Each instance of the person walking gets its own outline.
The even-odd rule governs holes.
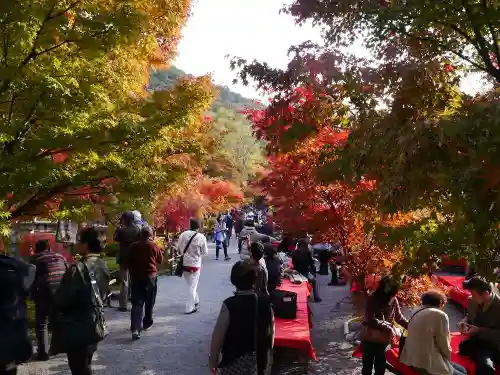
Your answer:
[[[226,223],[223,216],[219,216],[216,224],[214,230],[214,238],[216,245],[216,261],[219,257],[220,248],[222,247],[224,252],[225,261],[232,259],[228,256],[227,241],[227,230]]]
[[[255,293],[254,288],[256,281],[255,269],[248,261],[237,261],[232,268],[230,278],[232,283],[236,288],[235,295],[226,299],[223,303],[212,334],[209,359],[209,368],[213,373],[217,372],[222,375],[265,375],[269,373],[274,336],[274,319],[273,312],[269,298]]]
[[[31,265],[7,255],[0,254],[0,355],[0,375],[17,375],[17,365],[26,362],[31,358],[33,351],[31,339],[29,335],[26,300],[35,278],[36,272],[35,266]]]
[[[123,213],[120,221],[120,225],[115,232],[114,239],[119,245],[119,249],[117,255],[116,262],[119,267],[120,285],[119,306],[119,310],[123,312],[127,311],[128,300],[130,295],[129,290],[129,276],[128,265],[129,263],[128,258],[130,246],[139,239],[141,226],[137,222],[138,218],[133,212],[129,211]]]
[[[238,244],[238,250],[244,260],[250,256],[250,250],[249,246],[254,242],[258,242],[267,243],[275,240],[274,238],[265,234],[259,233],[255,227],[255,223],[252,218],[252,220],[246,220],[245,225],[241,232],[240,232]]]
[[[89,227],[81,234],[78,249],[82,257],[68,268],[54,297],[54,314],[52,342],[51,349],[53,354],[66,353],[70,370],[72,375],[92,375],[92,360],[98,344],[108,334],[104,319],[103,303],[100,297],[101,293],[93,272],[89,270],[87,263],[87,253],[100,254],[104,248],[102,240],[95,228]]]
[[[374,375],[384,375],[386,368],[385,350],[391,342],[394,335],[394,327],[392,323],[394,321],[404,328],[408,328],[408,322],[403,315],[396,295],[399,289],[392,277],[386,276],[380,280],[378,287],[368,299],[363,322],[362,333],[362,375],[372,375],[374,370]]]
[[[201,226],[199,221],[196,219],[190,219],[190,229],[183,232],[180,236],[177,245],[177,252],[180,253],[183,259],[183,276],[186,281],[188,288],[188,293],[185,310],[186,314],[196,313],[199,305],[199,297],[197,291],[198,284],[201,271],[202,262],[202,258],[208,255],[208,247],[206,238],[203,234],[199,232]]]
[[[131,293],[132,306],[131,313],[131,325],[132,339],[136,340],[140,339],[140,332],[149,330],[153,324],[153,310],[156,299],[157,289],[157,278],[158,266],[163,262],[164,256],[163,251],[152,241],[153,233],[152,229],[148,226],[141,229],[140,240],[134,243],[130,247],[129,262],[128,267],[130,275]]]
[[[61,254],[51,251],[49,242],[46,240],[38,240],[35,245],[35,253],[32,262],[36,269],[35,279],[30,296],[35,304],[35,315],[36,327],[35,329],[38,347],[35,359],[39,361],[47,361],[49,358],[49,323],[52,313],[54,301],[54,296],[61,282],[63,276],[67,268],[67,264],[65,259]]]
[[[421,303],[422,307],[414,313],[409,322],[408,327],[408,332],[400,358],[401,362],[412,368],[420,375],[466,375],[466,370],[461,366],[451,362],[452,349],[450,343],[449,320],[447,314],[443,311],[447,301],[446,296],[438,291],[428,291],[421,296]]]
[[[233,215],[233,212],[231,211],[226,215],[225,220],[227,231],[227,246],[229,246],[232,235],[235,222]]]

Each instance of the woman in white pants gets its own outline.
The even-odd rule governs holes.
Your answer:
[[[183,232],[180,236],[177,245],[177,251],[183,255],[183,276],[187,283],[188,287],[188,297],[187,297],[185,313],[190,314],[194,313],[198,310],[199,299],[197,291],[198,283],[200,275],[202,262],[202,258],[208,254],[208,249],[206,237],[202,233],[198,233],[201,225],[199,221],[195,219],[190,219],[190,229]]]

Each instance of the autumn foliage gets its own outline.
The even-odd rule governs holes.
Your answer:
[[[176,233],[187,228],[190,217],[200,217],[208,213],[215,213],[227,210],[237,205],[242,203],[244,198],[241,189],[236,186],[232,182],[209,178],[203,177],[197,179],[189,179],[184,186],[175,193],[160,198],[155,208],[154,217],[155,228],[159,228],[171,233]]]
[[[323,167],[336,152],[346,146],[350,132],[337,127],[338,119],[326,110],[330,99],[317,94],[311,89],[294,90],[286,100],[282,99],[271,104],[266,110],[256,111],[249,114],[258,135],[269,142],[268,172],[254,184],[266,195],[269,202],[275,209],[275,220],[285,231],[297,236],[308,233],[313,235],[314,240],[341,244],[347,256],[347,269],[354,279],[361,279],[371,274],[403,273],[401,267],[405,261],[402,246],[395,246],[384,241],[388,228],[404,225],[415,220],[415,216],[398,214],[389,216],[382,215],[367,201],[362,200],[364,195],[377,188],[376,181],[363,180],[355,184],[341,178],[324,182],[321,176]],[[429,279],[418,279],[408,278],[403,289],[415,292],[429,287]],[[405,302],[416,303],[416,293],[404,293]],[[302,133],[291,130],[305,128]]]

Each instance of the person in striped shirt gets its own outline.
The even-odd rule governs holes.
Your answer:
[[[35,280],[32,289],[32,299],[35,304],[36,336],[37,336],[38,348],[36,359],[40,361],[45,361],[49,359],[48,349],[49,343],[49,338],[48,325],[53,305],[53,297],[59,286],[67,267],[66,259],[60,254],[52,251],[48,240],[38,240],[35,245],[35,254],[32,263],[36,268]]]

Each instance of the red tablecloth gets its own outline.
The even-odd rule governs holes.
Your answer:
[[[438,280],[444,284],[450,287],[449,294],[449,298],[463,307],[467,309],[470,293],[469,291],[464,290],[462,285],[465,279],[465,276],[449,276],[437,275]]]
[[[310,293],[308,282],[296,285],[285,279],[279,289],[297,293],[297,315],[296,319],[287,319],[275,318],[275,337],[274,346],[279,347],[286,347],[300,350],[308,354],[311,359],[317,359],[312,345],[310,331],[310,311],[308,305],[308,297]]]
[[[464,340],[467,336],[461,334],[457,332],[451,334],[451,341],[452,353],[451,360],[456,363],[464,367],[467,371],[467,375],[475,375],[475,368],[474,363],[469,360],[468,358],[459,356],[458,354],[458,350],[460,342]],[[389,364],[404,375],[419,375],[415,371],[400,362],[398,356],[398,348],[392,348],[386,352],[386,359]],[[356,357],[361,358],[362,354],[361,346],[359,346],[354,350],[353,356]],[[500,369],[497,369],[495,374],[500,375]]]

